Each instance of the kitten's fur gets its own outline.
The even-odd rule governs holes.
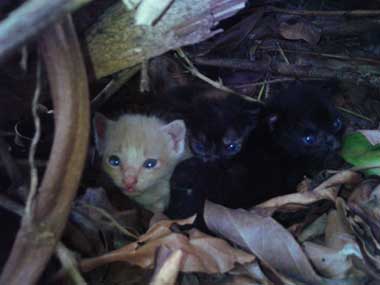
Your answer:
[[[261,108],[260,104],[241,97],[237,95],[228,93],[215,89],[198,86],[176,87],[166,94],[166,98],[169,102],[165,102],[166,106],[170,105],[176,112],[182,115],[186,123],[188,130],[188,143],[193,155],[201,159],[205,162],[211,161],[228,159],[233,157],[238,154],[243,147],[244,142],[252,130],[256,127],[258,114]]]
[[[256,131],[251,133],[244,149],[234,159],[221,163],[209,165],[201,164],[194,159],[187,160],[178,165],[173,175],[171,182],[174,194],[167,212],[170,217],[185,217],[195,213],[201,214],[203,207],[204,200],[207,199],[231,208],[249,208],[272,197],[297,191],[296,186],[301,180],[303,176],[322,169],[327,166],[326,162],[332,157],[336,158],[344,128],[343,123],[334,124],[340,116],[336,109],[330,101],[324,89],[294,85],[287,90],[272,97],[267,103],[265,110],[261,114],[260,122]],[[310,135],[315,137],[315,144],[305,144],[304,137]],[[186,191],[177,191],[187,189]]]
[[[176,164],[180,161],[188,157],[188,153],[185,142],[186,130],[183,120],[177,120],[167,123],[154,116],[150,116],[135,114],[127,114],[122,116],[116,121],[109,120],[102,115],[96,114],[94,120],[97,149],[102,158],[102,168],[112,179],[116,186],[120,188],[124,194],[144,207],[154,212],[162,212],[168,204],[170,192],[169,187],[169,179]],[[155,167],[148,169],[143,166],[147,159],[153,159],[158,161]],[[111,165],[110,160],[115,164],[115,156],[117,157],[118,165]]]

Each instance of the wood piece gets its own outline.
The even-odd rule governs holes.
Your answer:
[[[130,67],[140,63],[152,57],[157,56],[173,49],[192,44],[205,40],[222,31],[221,29],[211,30],[220,21],[233,15],[245,6],[245,0],[225,0],[221,1],[213,0],[177,0],[171,5],[167,11],[158,21],[154,26],[139,25],[135,25],[134,18],[134,12],[127,10],[122,2],[118,2],[105,11],[105,12],[98,22],[91,28],[87,34],[86,40],[94,72],[97,78],[99,78],[109,75],[122,69]]]

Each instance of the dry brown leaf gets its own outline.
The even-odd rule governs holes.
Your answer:
[[[324,234],[327,222],[327,214],[323,214],[317,219],[312,223],[305,227],[302,231],[297,237],[297,238],[300,242],[304,242],[305,241],[310,240],[313,238],[321,235]]]
[[[179,272],[180,264],[182,260],[183,256],[183,252],[181,250],[177,250],[169,254],[169,256],[165,256],[161,265],[157,261],[156,266],[159,264],[159,266],[156,270],[152,279],[151,285],[159,285],[163,284],[168,285],[174,285],[176,281]],[[166,255],[166,249],[158,248],[158,256],[157,260],[160,260],[160,251],[164,255]]]
[[[229,209],[210,202],[206,202],[205,211],[205,220],[208,228],[256,255],[259,259],[281,274],[290,278],[309,284],[325,284],[322,278],[317,275],[300,246],[289,232],[274,220],[270,217],[264,217],[257,214],[240,209],[234,210]]]
[[[346,246],[348,244],[356,245],[355,238],[352,234],[352,232],[348,226],[343,219],[341,214],[338,214],[339,211],[333,210],[329,212],[325,232],[325,243],[326,247],[334,249],[339,250]]]
[[[379,179],[368,179],[355,189],[349,200],[347,206],[343,200],[336,205],[346,212],[344,216],[355,236],[359,244],[367,272],[376,278],[380,279],[380,228],[380,224],[379,220],[380,216],[380,194]]]
[[[288,204],[294,204],[305,205],[309,204],[325,199],[335,201],[339,191],[339,186],[343,184],[356,185],[361,181],[361,175],[357,173],[350,170],[344,170],[334,175],[322,183],[312,191],[308,192],[298,193],[280,196],[271,199],[256,206],[262,208],[272,208],[276,209],[284,206]]]
[[[145,268],[153,268],[155,252],[160,246],[164,246],[172,251],[181,250],[183,253],[183,260],[180,270],[185,272],[223,273],[232,269],[236,263],[242,264],[252,262],[256,257],[243,251],[232,247],[225,241],[221,239],[209,236],[195,229],[190,231],[187,236],[183,234],[170,232],[170,228],[174,223],[187,224],[192,222],[193,218],[179,221],[162,221],[155,225],[145,234],[140,237],[138,241],[130,244],[101,256],[93,258],[85,259],[80,263],[80,268],[84,271],[88,271],[105,264],[118,261],[124,261]]]
[[[346,278],[353,266],[352,259],[349,257],[357,254],[357,248],[353,248],[350,243],[340,249],[336,249],[330,248],[323,246],[310,242],[305,242],[303,245],[306,253],[318,271],[327,277],[337,279],[341,279]]]
[[[285,23],[287,22],[282,22],[279,27],[279,31],[282,37],[286,39],[294,40],[298,40],[302,39],[309,43],[310,45],[314,45],[318,43],[320,39],[321,33],[321,29],[310,23],[300,21],[293,24]]]

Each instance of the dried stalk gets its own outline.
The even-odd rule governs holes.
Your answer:
[[[72,11],[91,1],[92,0],[30,0],[14,11],[3,21],[1,22],[0,29],[0,60],[4,59],[12,52],[19,48],[42,31],[67,13]]]
[[[355,82],[364,84],[375,87],[380,87],[380,80],[375,67],[370,65],[345,63],[341,65],[337,64],[336,62],[332,63],[325,62],[323,68],[319,61],[312,62],[309,60],[308,64],[292,64],[262,61],[252,61],[240,59],[216,59],[196,58],[194,63],[201,65],[228,68],[232,68],[238,70],[248,70],[261,73],[265,72],[272,73],[277,75],[292,76],[299,78],[311,78],[332,79],[336,79],[344,81]]]
[[[358,17],[379,16],[380,14],[380,10],[349,10],[341,11],[343,10],[334,11],[312,10],[293,10],[274,7],[272,7],[267,10],[269,11],[283,13],[287,14],[305,16],[353,16]]]
[[[91,60],[96,77],[100,78],[129,67],[133,66],[153,57],[182,46],[197,43],[209,38],[223,30],[220,29],[212,30],[220,21],[233,15],[245,6],[246,0],[225,0],[221,1],[213,0],[183,0],[179,1],[174,1],[154,26],[140,25],[135,25],[134,12],[126,10],[124,5],[121,1],[108,8],[101,18],[90,30],[87,34],[86,40]]]
[[[55,26],[44,34],[40,44],[41,51],[47,68],[55,113],[55,135],[52,150],[44,177],[38,192],[31,205],[32,218],[24,216],[11,253],[0,280],[0,284],[25,284],[25,280],[30,284],[35,284],[52,254],[64,228],[70,210],[71,204],[76,192],[84,165],[87,148],[89,132],[89,105],[87,79],[78,41],[71,18],[67,17],[64,22]]]

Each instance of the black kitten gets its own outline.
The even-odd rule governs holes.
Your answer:
[[[285,194],[296,191],[296,186],[302,179],[304,175],[310,175],[327,167],[331,167],[333,162],[340,161],[338,154],[344,129],[344,125],[340,114],[331,101],[331,90],[311,84],[292,83],[285,91],[276,94],[269,99],[257,130],[250,138],[246,152],[242,155],[245,165],[252,164],[251,171],[257,173],[258,186],[264,188],[256,190],[261,193]],[[279,189],[273,193],[275,188]]]
[[[205,162],[232,158],[239,153],[247,137],[256,126],[259,112],[261,108],[260,104],[241,97],[237,95],[231,94],[215,89],[191,86],[172,89],[167,96],[170,101],[171,107],[183,115],[188,131],[188,143],[193,155]]]
[[[267,103],[265,109],[261,114],[260,121],[257,128],[250,136],[241,152],[231,160],[210,164],[201,164],[193,159],[185,161],[178,165],[171,179],[172,197],[168,210],[168,215],[172,217],[183,217],[202,212],[205,199],[218,203],[231,208],[249,208],[270,198],[296,191],[296,185],[302,180],[303,176],[330,166],[327,162],[336,160],[344,127],[339,113],[329,99],[328,90],[312,86],[292,84],[287,90],[272,97]],[[203,218],[198,223],[203,224]]]

